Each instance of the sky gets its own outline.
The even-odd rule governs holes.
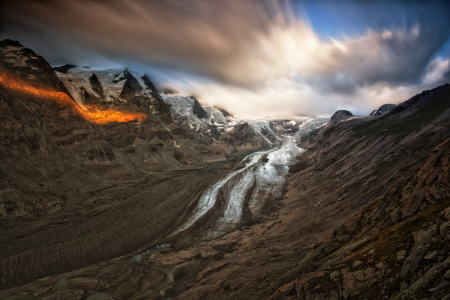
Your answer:
[[[446,1],[320,1],[234,0],[167,0],[163,1],[141,0],[87,0],[83,1],[63,0],[17,0],[3,2],[0,14],[0,38],[17,40],[43,57],[54,67],[65,64],[86,65],[100,65],[113,68],[128,68],[149,75],[159,89],[169,88],[183,95],[194,95],[203,103],[221,107],[242,118],[258,118],[270,116],[299,115],[327,116],[340,109],[347,109],[357,115],[366,115],[383,104],[402,102],[422,91],[450,82],[450,4]]]

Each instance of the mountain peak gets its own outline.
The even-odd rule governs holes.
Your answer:
[[[153,92],[158,93],[156,88],[153,83],[145,73],[141,78],[143,81],[145,85],[145,87],[153,91]]]
[[[67,73],[69,69],[77,67],[76,65],[70,64],[66,64],[58,67],[54,67],[53,69],[58,72],[62,73],[67,74]]]
[[[331,118],[331,122],[339,122],[348,119],[354,115],[349,111],[345,110],[339,110],[335,112]]]
[[[194,100],[193,111],[194,114],[200,119],[207,117],[207,113],[206,112],[200,104],[198,100],[193,96],[190,96],[190,98]]]
[[[0,41],[0,47],[10,46],[17,47],[24,47],[24,46],[20,44],[20,42],[9,39],[4,39],[6,40]]]
[[[370,116],[379,117],[385,114],[398,105],[394,104],[384,104],[377,109],[379,110],[374,110],[370,115]]]

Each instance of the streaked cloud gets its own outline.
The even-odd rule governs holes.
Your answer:
[[[446,82],[450,71],[447,57],[436,57],[450,37],[450,20],[446,14],[450,6],[444,2],[432,1],[427,3],[394,1],[384,3],[387,11],[380,10],[379,1],[367,24],[354,24],[367,28],[350,34],[330,37],[324,32],[316,32],[308,16],[308,11],[295,2],[279,1],[203,1],[199,0],[139,1],[82,1],[21,1],[8,4],[4,10],[4,22],[2,37],[18,37],[25,46],[28,39],[38,47],[29,46],[55,64],[106,61],[130,61],[135,65],[156,69],[156,82],[187,94],[194,93],[206,102],[215,104],[247,117],[271,114],[329,114],[340,108],[353,109],[355,113],[367,113],[383,103],[402,101],[422,89]],[[352,14],[370,14],[371,1],[361,4],[345,1],[346,5],[353,5]],[[389,22],[389,8],[400,9],[405,7],[405,24],[397,21]],[[374,25],[380,11],[386,14],[378,18],[383,24]],[[166,74],[183,74],[183,78]]]

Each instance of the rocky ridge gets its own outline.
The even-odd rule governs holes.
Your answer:
[[[274,292],[269,299],[306,299],[310,297],[327,297],[331,299],[427,299],[446,299],[450,293],[449,270],[450,262],[448,222],[450,186],[448,181],[450,140],[448,130],[433,124],[438,123],[450,124],[448,101],[450,90],[449,84],[424,92],[399,105],[403,109],[393,110],[376,121],[353,120],[334,126],[329,125],[302,138],[302,144],[310,149],[291,170],[294,174],[290,180],[301,183],[296,178],[305,176],[305,169],[309,170],[307,161],[312,159],[321,166],[319,174],[337,182],[341,180],[348,182],[334,193],[314,205],[318,211],[326,209],[338,202],[346,207],[348,216],[306,254],[295,268],[286,273],[278,283],[273,285]],[[333,170],[339,175],[339,179],[329,173]],[[334,152],[338,152],[340,159],[336,160]],[[351,149],[352,153],[348,155],[342,154]],[[390,147],[385,144],[395,142]],[[375,186],[379,192],[372,191]],[[279,285],[283,280],[287,284]]]
[[[174,122],[167,107],[148,78],[135,76],[132,71],[124,70],[117,72],[93,72],[89,69],[71,66],[54,70],[44,59],[14,40],[0,41],[0,106],[2,110],[0,136],[0,289],[15,286],[47,276],[82,267],[130,252],[153,242],[183,214],[202,188],[232,167],[246,151],[234,153],[232,146],[216,142],[186,129]],[[102,123],[86,118],[87,113],[92,115],[137,113],[145,118]],[[111,243],[111,237],[114,241],[114,247],[103,246]],[[104,84],[105,80],[110,80],[111,85]]]

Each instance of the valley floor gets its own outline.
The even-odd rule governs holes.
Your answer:
[[[255,152],[246,156],[227,174],[220,172],[213,176],[212,170],[226,164],[222,162],[210,164],[203,172],[211,172],[210,186],[204,190],[195,205],[190,205],[186,215],[172,222],[178,227],[171,226],[159,234],[156,245],[138,254],[131,254],[98,264],[60,275],[44,278],[28,285],[3,291],[0,295],[6,299],[62,299],[82,297],[89,299],[106,299],[110,297],[121,299],[149,299],[179,294],[190,284],[204,274],[228,264],[227,259],[231,253],[235,255],[246,253],[249,227],[257,231],[256,235],[266,239],[265,229],[267,222],[276,219],[285,190],[285,181],[289,165],[297,154],[304,151],[297,147],[292,138],[287,138],[271,149]],[[185,170],[165,175],[172,182],[178,182],[187,176],[192,179],[188,184],[191,189],[198,185],[192,177],[198,170]],[[266,225],[253,227],[246,226],[255,223],[261,223]],[[239,251],[235,251],[238,242],[243,244]],[[233,264],[241,265],[241,261],[233,259]],[[139,213],[135,211],[132,218],[139,218]],[[223,177],[213,185],[212,179]],[[267,267],[272,268],[273,263],[268,262]],[[139,188],[142,192],[144,185]]]
[[[116,177],[109,175],[107,183],[94,193],[89,194],[93,182],[86,182],[85,186],[79,185],[79,196],[84,198],[86,194],[90,195],[89,201],[75,201],[63,204],[60,209],[36,217],[9,217],[7,235],[3,235],[3,243],[1,275],[4,285],[16,285],[21,282],[33,281],[50,273],[54,275],[102,261],[152,246],[175,229],[184,214],[188,212],[206,187],[226,174],[244,157],[253,151],[247,150],[232,154],[225,160],[187,168],[143,175],[142,172],[131,177],[122,178],[123,173],[117,173]],[[0,291],[0,299],[17,290],[13,289]],[[84,175],[85,180],[93,179]],[[192,244],[188,238],[185,243]],[[104,174],[99,178],[106,178]],[[62,261],[59,257],[66,257]],[[24,218],[28,220],[24,224]]]

